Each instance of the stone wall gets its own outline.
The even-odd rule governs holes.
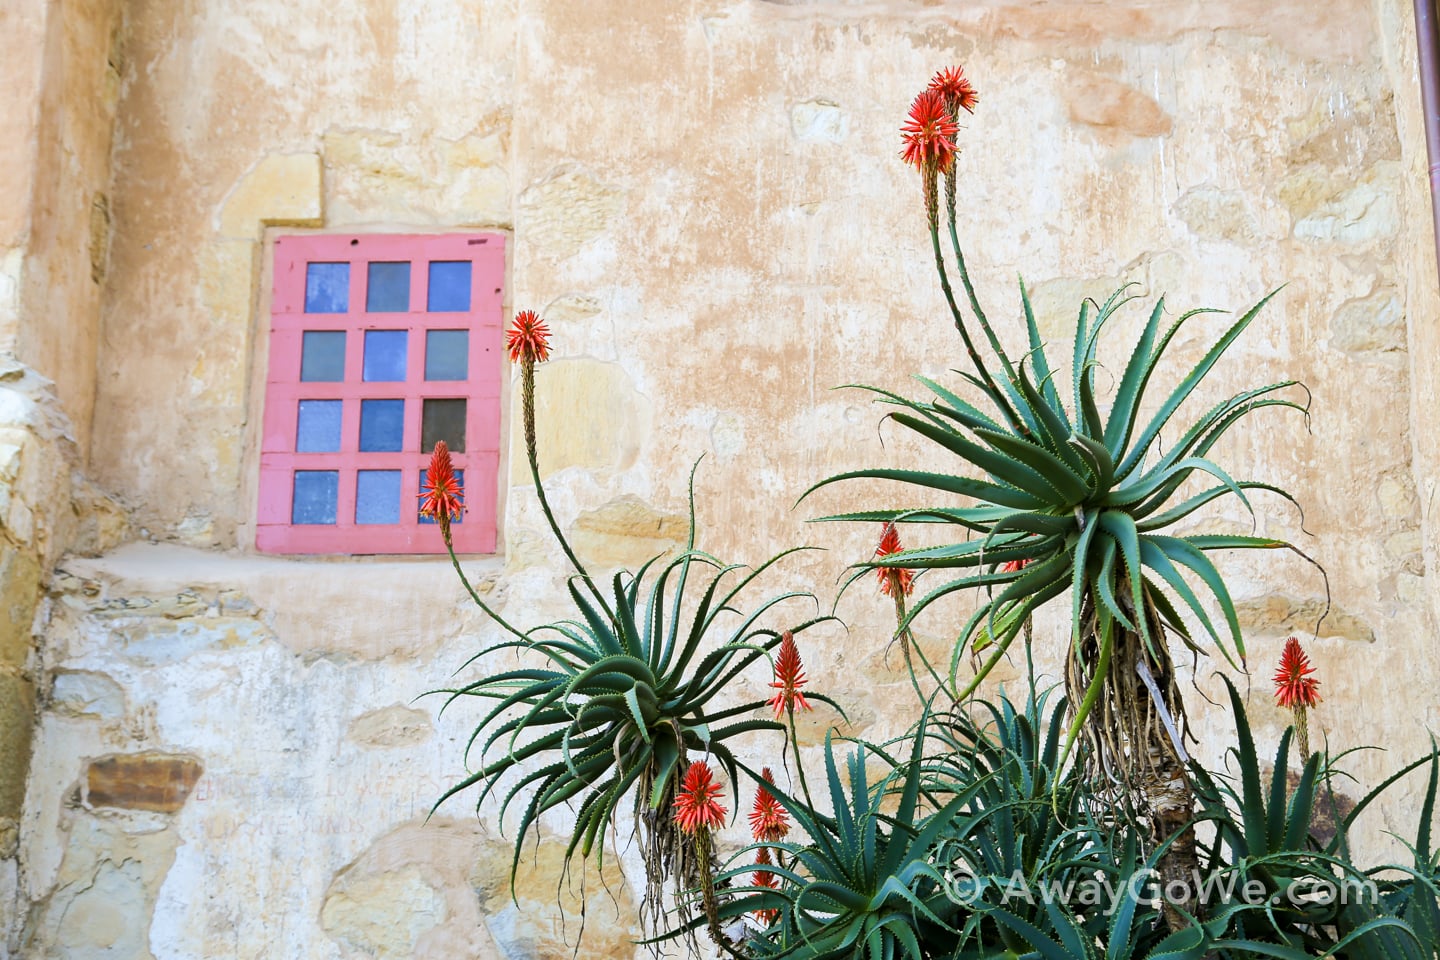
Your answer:
[[[1258,531],[1292,538],[1327,569],[1332,606],[1313,645],[1327,700],[1312,722],[1338,747],[1384,743],[1353,763],[1368,784],[1427,746],[1437,677],[1434,502],[1439,310],[1409,6],[1401,0],[963,3],[724,0],[439,0],[427,3],[132,0],[120,6],[28,0],[6,27],[25,57],[0,63],[33,108],[0,118],[36,150],[0,153],[30,201],[0,209],[0,332],[25,363],[8,381],[42,411],[16,440],[6,490],[60,531],[18,552],[0,682],[10,682],[0,736],[29,738],[31,688],[40,710],[18,849],[0,888],[17,892],[8,948],[53,957],[568,957],[583,904],[588,955],[629,955],[636,864],[612,859],[603,875],[561,882],[554,845],[542,843],[511,902],[496,808],[432,802],[460,776],[473,711],[416,695],[441,686],[495,632],[467,603],[447,564],[428,560],[262,558],[252,550],[269,240],[278,228],[414,230],[485,227],[512,233],[508,305],[540,309],[552,322],[556,358],[539,369],[542,465],[554,507],[585,558],[607,569],[672,549],[684,539],[686,479],[697,456],[700,545],[725,558],[754,563],[799,542],[828,548],[790,561],[769,583],[816,590],[827,607],[846,564],[870,556],[877,531],[808,526],[808,517],[876,503],[891,491],[855,485],[792,504],[814,479],[854,466],[944,461],[897,436],[862,395],[830,388],[859,380],[905,390],[911,371],[939,377],[962,362],[931,272],[915,176],[899,162],[897,129],[912,95],[938,66],[963,62],[983,97],[961,140],[962,198],[972,269],[993,317],[1017,318],[1016,274],[1025,275],[1047,334],[1061,343],[1078,302],[1132,280],[1175,305],[1239,308],[1288,283],[1198,401],[1293,376],[1313,391],[1312,423],[1272,414],[1216,454],[1237,472],[1293,489],[1306,512],[1263,501]],[[890,609],[864,587],[839,604],[849,629],[817,632],[805,651],[812,682],[847,706],[851,732],[877,738],[904,728],[909,684],[886,648]],[[1283,729],[1265,677],[1285,635],[1314,631],[1326,584],[1301,560],[1228,560],[1252,654],[1251,698],[1265,739]],[[515,451],[502,507],[503,555],[466,564],[504,616],[529,625],[563,613],[563,572]],[[1411,783],[1366,828],[1373,849],[1415,815]],[[926,617],[920,642],[940,654],[971,600]],[[1201,356],[1218,318],[1175,346],[1174,376]],[[61,112],[82,93],[117,105],[111,160],[105,110]],[[1054,616],[1037,624],[1051,668],[1064,627]],[[1219,529],[1252,529],[1235,504],[1206,520]],[[1228,732],[1205,722],[1201,753],[1218,758]],[[1110,370],[1142,310],[1119,319]],[[821,711],[806,726],[811,751],[835,716]],[[1200,662],[1195,680],[1213,699],[1217,662]],[[92,481],[127,505],[123,516],[90,490]],[[19,545],[24,512],[0,513]],[[111,550],[127,520],[136,541]],[[44,650],[29,641],[37,608]]]
[[[97,551],[115,542],[125,524],[120,508],[92,488],[82,471],[88,453],[99,340],[99,309],[109,241],[108,198],[111,136],[119,91],[119,4],[110,0],[17,0],[0,11],[0,86],[7,100],[0,122],[0,368],[0,652],[0,954],[19,934],[18,888],[22,884],[17,841],[36,718],[37,690],[44,690],[33,628],[43,616],[43,588],[57,559],[68,551]]]

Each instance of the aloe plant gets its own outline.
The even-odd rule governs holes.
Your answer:
[[[1207,455],[1247,415],[1268,407],[1307,409],[1279,393],[1298,384],[1290,379],[1242,391],[1180,427],[1173,424],[1181,408],[1274,295],[1264,298],[1227,328],[1200,360],[1156,405],[1148,401],[1162,361],[1186,323],[1211,310],[1192,310],[1166,325],[1164,299],[1157,301],[1126,362],[1107,415],[1103,414],[1095,380],[1102,329],[1133,296],[1126,285],[1100,305],[1087,300],[1079,308],[1070,363],[1070,404],[1066,404],[1023,283],[1019,291],[1029,349],[1015,359],[1004,349],[981,305],[968,273],[956,226],[953,124],[936,119],[933,95],[917,98],[906,140],[927,137],[941,146],[918,154],[935,264],[950,313],[973,370],[960,373],[971,399],[926,377],[916,377],[932,395],[919,401],[879,387],[865,387],[894,409],[887,417],[955,459],[951,470],[914,466],[864,468],[828,477],[805,493],[840,481],[891,480],[925,492],[968,497],[972,506],[923,506],[829,516],[825,520],[943,525],[957,529],[951,542],[891,554],[860,566],[932,571],[944,579],[911,605],[896,629],[899,636],[937,600],[969,589],[980,593],[979,606],[957,633],[948,680],[963,701],[1004,657],[1034,611],[1068,594],[1072,630],[1066,660],[1067,692],[1075,714],[1062,753],[1083,733],[1095,773],[1118,779],[1124,796],[1148,812],[1158,841],[1184,830],[1194,807],[1184,767],[1185,720],[1166,634],[1199,649],[1180,611],[1186,609],[1229,660],[1244,662],[1244,643],[1229,590],[1208,554],[1216,550],[1288,548],[1285,541],[1258,536],[1177,534],[1174,527],[1226,494],[1251,507],[1246,491],[1263,490],[1294,502],[1283,489],[1255,480],[1236,481]],[[937,178],[946,172],[949,254],[967,295],[968,316],[956,300],[941,242]],[[1179,838],[1161,871],[1182,879],[1193,871],[1193,839]],[[968,682],[960,684],[957,673],[968,652],[984,659]],[[1227,630],[1218,630],[1200,595],[1215,601]],[[1161,433],[1169,428],[1179,435],[1161,448]],[[1181,913],[1173,913],[1172,928],[1185,926]],[[1211,484],[1194,492],[1196,478]]]
[[[815,960],[932,957],[935,938],[954,940],[957,917],[964,908],[947,892],[946,879],[936,862],[937,844],[955,813],[965,807],[981,784],[970,783],[938,810],[924,811],[922,748],[927,738],[922,734],[912,738],[910,759],[899,763],[880,747],[860,743],[847,756],[842,776],[831,736],[824,743],[825,781],[833,813],[826,815],[774,785],[767,787],[808,839],[804,842],[770,842],[765,845],[780,852],[780,862],[766,868],[780,879],[778,891],[746,884],[756,867],[747,861],[751,846],[735,857],[746,865],[729,868],[716,880],[737,894],[719,909],[722,922],[766,910],[778,911],[774,924],[745,942],[749,956]],[[869,781],[866,758],[880,759],[889,769],[876,784]],[[759,783],[758,773],[746,770]]]
[[[689,532],[684,551],[661,567],[657,556],[636,573],[616,572],[607,595],[570,545],[551,511],[539,468],[534,396],[535,366],[549,358],[548,326],[536,313],[522,310],[506,337],[510,359],[520,365],[522,412],[527,459],[539,503],[560,551],[575,571],[566,586],[575,616],[522,632],[491,608],[473,588],[453,550],[449,521],[463,509],[444,445],[436,446],[421,507],[435,518],[455,569],[473,602],[508,635],[475,655],[466,666],[507,651],[517,652],[522,665],[433,693],[449,694],[444,708],[473,699],[491,703],[466,744],[466,758],[479,745],[478,765],[436,802],[476,788],[476,810],[510,778],[498,810],[502,823],[513,801],[523,797],[512,862],[512,887],[526,837],[545,813],[563,805],[574,808],[573,827],[563,858],[567,867],[574,855],[604,860],[603,831],[629,796],[634,826],[642,835],[647,887],[640,909],[642,923],[657,924],[664,911],[665,882],[710,890],[709,835],[687,833],[676,826],[670,811],[691,751],[714,757],[736,782],[737,766],[730,742],[750,732],[785,729],[776,721],[749,717],[766,702],[727,703],[727,685],[781,641],[781,633],[761,621],[787,600],[815,597],[803,591],[769,597],[745,613],[736,606],[747,587],[792,550],[783,551],[753,570],[723,563],[695,547],[694,469],[689,483]],[[831,618],[817,616],[791,627],[792,635]],[[705,578],[698,599],[685,593],[694,576]]]

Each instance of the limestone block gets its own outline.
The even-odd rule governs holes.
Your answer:
[[[1412,478],[1407,474],[1402,473],[1381,478],[1376,487],[1376,494],[1383,515],[1389,519],[1408,519],[1414,517],[1419,508],[1419,498]]]
[[[412,746],[430,739],[434,734],[434,728],[428,713],[399,704],[393,705],[365,713],[351,721],[346,735],[348,739],[363,746],[381,748]]]
[[[201,764],[192,757],[152,752],[135,754],[118,754],[95,760],[88,765],[85,777],[85,799],[91,807],[111,807],[168,814],[176,813],[183,807],[203,771]]]
[[[1296,239],[1335,242],[1346,244],[1363,244],[1394,236],[1400,227],[1399,197],[1401,193],[1397,163],[1386,162],[1376,165],[1363,180],[1339,192],[1323,202],[1311,213],[1296,221],[1293,232]]]
[[[60,715],[78,718],[93,718],[112,722],[123,719],[126,709],[126,699],[124,689],[113,679],[105,674],[88,671],[60,671],[55,675],[49,700],[49,707]]]
[[[35,721],[33,685],[29,679],[13,670],[0,669],[0,817],[18,818],[21,812]]]
[[[323,221],[321,162],[317,153],[270,154],[255,164],[236,185],[225,199],[218,215],[217,227],[221,236],[232,239],[258,239],[263,227],[268,225],[317,226]]]
[[[149,821],[151,815],[118,813],[101,819],[84,813],[75,817],[65,837],[64,855],[52,889],[35,903],[28,930],[34,955],[66,960],[87,960],[100,957],[150,960],[149,935],[159,888],[174,861],[179,838],[173,829]]]
[[[536,367],[536,402],[537,444],[542,478],[572,466],[600,472],[626,469],[635,461],[649,428],[649,407],[621,365],[583,358],[553,360]],[[512,426],[511,484],[526,485],[530,480],[520,425],[520,403],[511,404]]]
[[[689,530],[688,518],[683,515],[661,513],[635,496],[627,496],[616,499],[594,510],[582,512],[575,521],[571,537],[572,545],[582,560],[601,568],[625,568],[633,571],[655,556],[672,555],[685,543]]]
[[[569,324],[580,324],[601,313],[602,305],[596,298],[578,294],[567,294],[551,301],[541,313],[552,329],[557,329]]]
[[[517,225],[523,238],[545,255],[558,259],[564,259],[578,252],[584,244],[604,233],[619,215],[624,205],[624,195],[620,189],[605,183],[588,171],[578,168],[565,168],[552,173],[520,194]]]
[[[848,119],[837,104],[828,100],[814,99],[795,104],[791,109],[791,130],[796,139],[802,142],[837,143],[842,141],[848,132]]]
[[[508,159],[508,117],[493,117],[472,133],[457,140],[383,130],[343,128],[326,131],[323,142],[327,196],[327,214],[331,223],[366,222],[381,220],[428,223],[444,226],[506,226],[512,220]]]
[[[1200,185],[1187,190],[1175,204],[1175,212],[1197,236],[1239,243],[1252,241],[1256,238],[1257,227],[1247,207],[1246,195],[1240,190],[1224,190],[1208,185]]]
[[[219,652],[242,647],[254,647],[273,639],[274,635],[266,626],[250,618],[215,616],[171,621],[146,618],[117,621],[113,629],[112,637],[125,658],[137,664],[155,666],[176,663],[204,652]]]
[[[1386,287],[1364,298],[1348,301],[1340,306],[1332,317],[1330,345],[1336,349],[1349,352],[1380,351],[1396,351],[1406,349],[1405,313],[1396,290]]]
[[[20,312],[20,294],[22,287],[23,248],[12,247],[0,251],[0,350],[12,350],[14,339],[18,331]]]
[[[424,823],[405,823],[385,833],[335,876],[324,896],[319,918],[321,928],[334,940],[367,957],[427,960],[490,960],[512,955],[499,950],[485,928],[479,902],[467,878],[485,846],[477,823],[434,818]]]
[[[1243,631],[1276,635],[1295,634],[1303,636],[1311,634],[1325,609],[1325,601],[1321,598],[1295,598],[1278,592],[1261,597],[1240,601],[1235,604],[1237,619]],[[1319,626],[1319,635],[1367,643],[1375,642],[1375,631],[1360,618],[1332,605]]]
[[[428,883],[418,867],[410,866],[394,872],[354,879],[328,896],[321,912],[321,925],[332,937],[378,960],[408,960],[416,955],[416,946],[422,935],[444,922],[446,918],[446,904],[443,894]]]
[[[0,546],[0,665],[20,666],[24,663],[32,646],[32,624],[39,595],[40,567],[34,555],[28,551]]]
[[[1080,71],[1066,88],[1069,114],[1072,120],[1107,132],[1114,132],[1142,138],[1161,136],[1171,133],[1173,126],[1172,119],[1155,100],[1138,90],[1110,77],[1087,71]]]
[[[75,516],[75,526],[71,551],[79,555],[92,556],[112,549],[130,538],[131,532],[128,510],[118,501],[81,477],[72,492],[72,506]]]
[[[573,862],[569,879],[563,879],[561,861],[564,845],[559,837],[542,836],[539,845],[528,849],[515,880],[513,900],[510,887],[511,844],[500,839],[483,842],[470,876],[489,933],[499,948],[499,956],[533,958],[537,960],[567,960],[577,954],[574,939],[580,934],[576,918],[585,917],[586,925],[578,955],[590,958],[632,958],[636,904],[615,857],[607,855],[603,870],[597,872],[592,862]]]

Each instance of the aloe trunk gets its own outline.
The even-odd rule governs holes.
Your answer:
[[[1169,928],[1175,932],[1189,925],[1187,918],[1201,916],[1197,892],[1198,862],[1194,826],[1195,798],[1186,767],[1184,710],[1160,620],[1147,596],[1145,613],[1154,643],[1122,624],[1113,623],[1107,642],[1093,600],[1086,599],[1080,642],[1072,647],[1065,671],[1071,704],[1094,703],[1082,721],[1092,778],[1122,809],[1148,823],[1154,845],[1169,844],[1157,865],[1159,890],[1165,900],[1164,913]]]

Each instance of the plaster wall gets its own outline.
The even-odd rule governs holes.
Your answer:
[[[40,723],[20,839],[22,943],[44,956],[569,956],[550,860],[527,872],[520,909],[494,890],[508,856],[489,805],[479,820],[461,799],[422,825],[433,799],[460,775],[470,713],[415,701],[493,636],[440,561],[257,558],[251,550],[267,263],[272,228],[498,228],[514,233],[508,303],[548,317],[556,359],[539,369],[542,469],[560,520],[595,565],[636,564],[684,539],[686,479],[697,456],[700,545],[724,558],[755,562],[798,542],[827,548],[792,560],[770,585],[816,589],[826,607],[845,565],[871,555],[877,530],[806,525],[806,519],[900,496],[879,486],[841,486],[791,507],[814,480],[850,467],[945,462],[895,433],[862,394],[830,388],[859,380],[906,391],[911,371],[942,378],[963,362],[932,274],[916,177],[899,162],[897,129],[910,98],[938,66],[963,62],[983,100],[961,136],[962,199],[972,272],[1008,343],[1019,344],[1017,274],[1025,275],[1045,330],[1060,347],[1078,302],[1132,280],[1175,306],[1242,308],[1287,283],[1195,405],[1259,383],[1298,378],[1313,391],[1311,423],[1277,414],[1215,453],[1227,467],[1293,490],[1306,510],[1258,502],[1258,532],[1291,538],[1328,570],[1331,608],[1312,646],[1327,702],[1312,722],[1337,746],[1385,743],[1354,762],[1368,784],[1426,747],[1435,721],[1435,525],[1437,292],[1409,7],[1403,0],[1027,3],[496,0],[434,3],[133,0],[127,3],[90,475],[128,504],[138,541],[96,559],[68,559],[49,581]],[[838,607],[850,629],[818,633],[805,652],[812,683],[846,705],[854,733],[875,739],[904,728],[909,684],[887,646],[889,603],[857,586]],[[1326,586],[1301,560],[1228,559],[1251,654],[1258,735],[1273,742],[1283,727],[1264,678],[1286,635],[1314,632]],[[505,617],[529,625],[560,614],[564,571],[513,451],[501,555],[467,564]],[[595,905],[590,955],[628,954],[629,893],[616,873],[617,899]],[[1384,829],[1408,830],[1419,784],[1408,784],[1365,828],[1377,851]],[[960,600],[921,623],[921,643],[941,653],[972,600]],[[1174,377],[1201,357],[1222,318],[1204,318],[1175,346]],[[1235,504],[1207,518],[1209,528],[1249,532],[1252,520]],[[1203,722],[1201,753],[1218,758],[1229,731]],[[1145,311],[1119,319],[1108,371]],[[1196,683],[1214,698],[1218,661],[1200,661]],[[811,750],[834,717],[818,712],[804,733]],[[1036,625],[1056,650],[1064,628],[1053,616]]]

